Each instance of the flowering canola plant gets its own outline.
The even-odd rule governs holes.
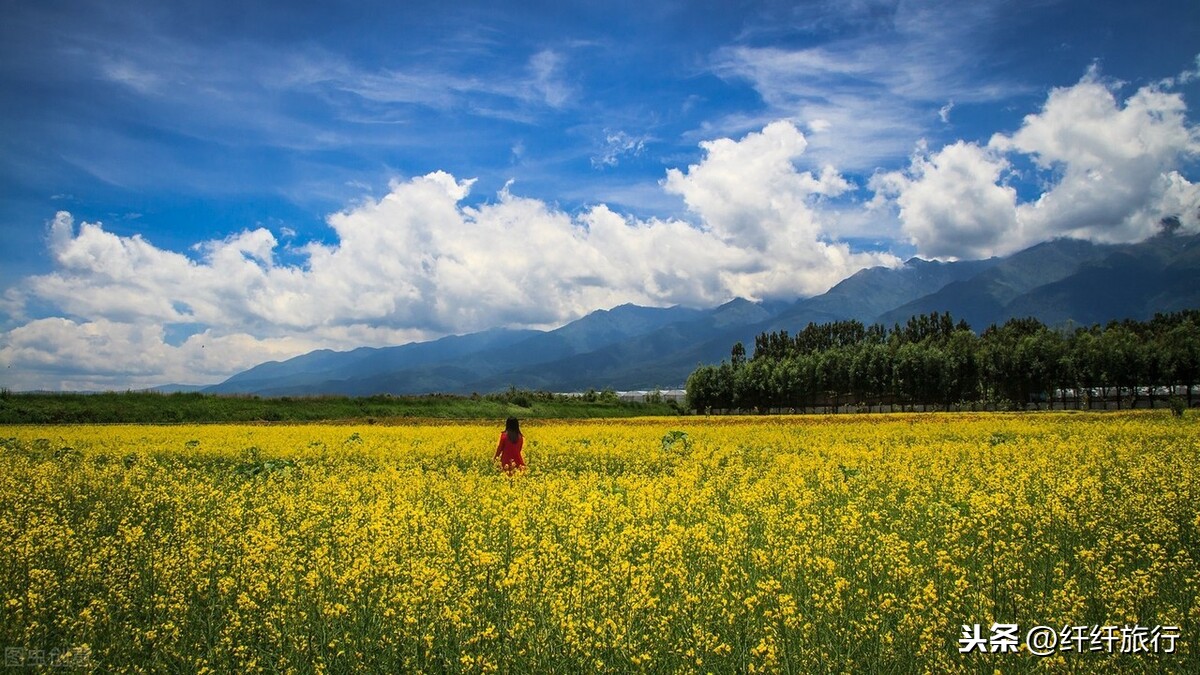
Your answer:
[[[1156,413],[1066,414],[1061,413],[639,419],[612,421],[525,422],[527,472],[508,477],[491,464],[499,424],[429,422],[400,426],[0,426],[0,643],[23,654],[84,650],[92,667],[119,672],[994,672],[1200,672],[1196,643],[1200,621],[1200,424]],[[1016,625],[1133,624],[1180,627],[1174,653],[961,653],[963,625]]]

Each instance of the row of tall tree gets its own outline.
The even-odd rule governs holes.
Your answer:
[[[1186,386],[1188,407],[1192,406],[1192,388],[1200,378],[1200,309],[1155,315],[1146,322],[1127,320],[1100,326],[1051,329],[1034,318],[1013,319],[977,334],[963,321],[955,322],[949,313],[916,316],[889,329],[879,324],[864,326],[859,320],[809,325],[794,336],[782,331],[757,335],[750,359],[741,343],[734,344],[730,359],[718,365],[702,365],[689,376],[686,387],[688,407],[693,410],[795,408],[850,404],[905,404],[944,405],[972,402],[1046,402],[1056,397],[1110,398],[1155,396],[1155,388]]]

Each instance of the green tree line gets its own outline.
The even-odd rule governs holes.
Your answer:
[[[1158,315],[1146,322],[1127,320],[1100,326],[1052,329],[1034,318],[1013,319],[977,334],[964,321],[955,322],[949,313],[916,316],[891,328],[851,321],[809,325],[794,336],[785,331],[759,334],[749,359],[741,342],[733,345],[730,361],[698,367],[687,379],[687,406],[694,411],[817,407],[849,404],[950,405],[980,402],[1020,405],[1062,397],[1065,406],[1068,393],[1088,399],[1133,398],[1155,395],[1155,387],[1187,387],[1187,406],[1192,406],[1192,388],[1200,378],[1200,309]]]

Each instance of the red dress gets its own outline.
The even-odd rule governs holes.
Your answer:
[[[525,465],[521,451],[523,447],[523,435],[519,435],[515,442],[509,440],[507,432],[502,432],[499,441],[494,458],[499,458],[502,466],[505,470],[524,469]]]

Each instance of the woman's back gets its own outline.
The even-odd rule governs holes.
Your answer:
[[[506,430],[500,434],[500,439],[494,457],[499,459],[502,468],[508,470],[525,468],[525,464],[522,453],[524,438],[520,431],[518,421],[514,418],[509,418],[506,424]]]

